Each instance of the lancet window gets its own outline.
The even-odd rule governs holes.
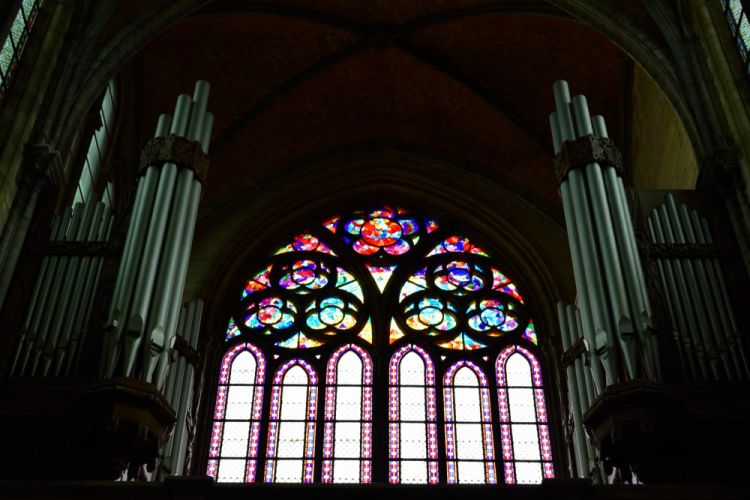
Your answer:
[[[0,47],[0,104],[9,89],[10,84],[18,66],[24,49],[30,33],[36,19],[43,0],[23,0],[11,26],[8,34]]]
[[[385,206],[370,210],[355,210],[329,219],[292,238],[290,243],[279,248],[244,285],[228,322],[225,351],[221,359],[207,472],[219,481],[242,482],[457,484],[535,483],[555,475],[536,330],[523,294],[487,253],[474,242],[408,210]]]
[[[733,37],[741,58],[746,73],[750,73],[750,22],[748,15],[747,3],[742,0],[721,0],[721,4],[724,11],[725,17],[729,25]]]

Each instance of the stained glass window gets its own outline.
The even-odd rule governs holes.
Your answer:
[[[417,346],[409,344],[404,346],[394,353],[389,369],[389,483],[435,483],[439,482],[438,467],[438,453],[436,411],[435,371],[432,360],[425,350]]]
[[[209,453],[208,473],[218,481],[229,482],[254,482],[256,475],[258,452],[258,444],[263,396],[263,385],[265,373],[265,360],[258,348],[249,343],[240,343],[228,351],[222,359]]]
[[[544,478],[554,478],[554,471],[545,399],[540,365],[536,358],[529,350],[517,345],[511,345],[502,350],[496,361],[496,374],[498,382],[498,395],[505,482],[509,484],[518,483],[539,483]]]
[[[265,357],[264,370],[270,374],[262,384],[270,400],[260,421],[244,417],[243,425],[260,431],[239,444],[248,448],[241,458],[223,453],[221,427],[215,424],[208,470],[219,481],[427,484],[445,483],[480,484],[537,482],[554,475],[540,364],[536,355],[541,336],[529,312],[529,299],[478,242],[405,209],[385,206],[339,214],[292,236],[239,284],[225,333],[226,353],[250,343]],[[226,405],[226,382],[220,382],[217,397],[216,423],[228,421],[219,410]],[[240,464],[222,464],[224,460],[245,460]],[[254,395],[263,394],[257,384]],[[503,453],[494,451],[499,442]]]
[[[734,42],[739,52],[743,66],[746,72],[750,74],[750,22],[748,19],[748,10],[745,3],[741,0],[720,0],[725,16],[730,28]]]
[[[271,408],[268,429],[265,476],[265,482],[297,482],[312,483],[314,468],[317,401],[317,376],[314,369],[304,360],[294,359],[283,364],[278,370],[274,378],[271,400]]]
[[[449,483],[470,483],[493,484],[497,482],[495,463],[491,409],[488,383],[485,375],[479,367],[469,361],[459,361],[450,367],[445,375],[444,382],[445,426],[447,466],[447,478]]]
[[[370,355],[358,345],[349,344],[337,349],[329,360],[326,373],[325,423],[322,479],[324,483],[370,483],[372,478],[372,385],[373,369]]]
[[[23,0],[11,26],[10,30],[0,49],[0,104],[7,93],[11,82],[19,63],[31,30],[36,19],[40,8],[42,4],[42,0]]]

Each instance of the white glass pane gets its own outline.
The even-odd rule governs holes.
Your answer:
[[[458,422],[481,422],[481,408],[479,388],[454,388],[455,420]]]
[[[425,385],[425,368],[423,358],[413,351],[411,351],[402,358],[399,370],[400,380],[400,384],[405,385]]]
[[[426,424],[422,423],[402,423],[400,426],[400,458],[426,458]]]
[[[306,417],[308,388],[305,386],[283,386],[281,393],[281,411],[280,415],[281,420],[304,420]]]
[[[531,369],[529,363],[523,355],[517,353],[513,353],[506,362],[506,381],[508,386],[516,386],[531,387],[532,385]]]
[[[250,422],[225,422],[223,432],[221,454],[222,457],[247,457]]]
[[[333,483],[360,483],[360,460],[335,460],[333,467]]]
[[[516,462],[516,479],[519,484],[538,484],[542,482],[542,475],[541,464],[538,462],[523,463],[525,462]]]
[[[361,423],[336,423],[335,428],[334,455],[337,458],[360,458],[361,450]]]
[[[512,422],[536,422],[535,403],[533,389],[511,388],[508,391],[508,397],[510,412],[510,417]]]
[[[303,460],[276,460],[275,482],[288,483],[301,483],[303,479]]]
[[[230,384],[228,391],[225,419],[232,420],[250,420],[252,411],[252,404],[255,386],[231,386]]]
[[[217,482],[244,482],[246,464],[246,460],[242,460],[220,459],[217,476]]]
[[[481,424],[456,424],[456,454],[459,459],[484,459],[482,432]]]
[[[254,356],[248,351],[243,351],[235,357],[232,364],[229,381],[232,384],[255,384],[256,364]]]
[[[401,483],[406,484],[427,484],[427,461],[402,461],[400,464]]]
[[[283,380],[283,384],[307,385],[308,379],[306,371],[299,365],[295,365],[287,371],[285,375]]]
[[[400,419],[403,421],[417,421],[424,422],[426,418],[425,389],[422,387],[401,387],[399,396],[400,412]]]
[[[513,424],[511,427],[513,442],[514,458],[517,460],[540,460],[540,456],[537,425],[527,425]]]
[[[279,426],[279,433],[276,457],[300,458],[304,456],[305,432],[306,422],[281,422]]]
[[[465,366],[457,371],[454,377],[454,386],[458,387],[460,386],[477,387],[479,386],[479,382],[476,375],[473,370]]]
[[[485,464],[482,462],[458,462],[458,482],[462,484],[485,484]]]
[[[337,387],[336,392],[336,409],[335,418],[338,420],[361,420],[362,387]]]
[[[337,384],[358,385],[362,385],[362,363],[358,355],[351,350],[347,352],[339,359],[337,369]]]

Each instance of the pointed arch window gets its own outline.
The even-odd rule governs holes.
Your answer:
[[[459,361],[451,366],[446,373],[444,381],[445,425],[447,466],[447,479],[449,483],[466,483],[493,484],[497,483],[494,450],[491,408],[487,377],[477,365],[469,361]]]
[[[348,344],[336,350],[328,362],[326,378],[326,391],[322,482],[327,483],[370,483],[372,478],[372,386],[373,370],[371,356],[362,348],[354,344]]]
[[[721,0],[721,4],[732,34],[733,39],[741,58],[742,63],[746,73],[750,73],[750,21],[748,18],[748,2],[745,0]]]
[[[0,104],[2,102],[9,89],[13,77],[20,62],[21,58],[32,28],[35,22],[42,4],[43,0],[23,0],[18,10],[8,33],[0,48]]]
[[[384,206],[369,210],[356,210],[325,220],[320,227],[302,232],[268,258],[267,263],[244,281],[225,334],[227,353],[251,342],[266,359],[265,370],[274,375],[263,382],[268,399],[259,422],[259,437],[249,438],[243,473],[224,474],[232,465],[221,448],[224,439],[219,433],[213,440],[207,471],[219,480],[286,482],[429,484],[480,484],[536,482],[555,476],[538,353],[539,339],[524,295],[486,252],[467,237],[449,231],[435,221],[398,208]],[[217,396],[216,423],[226,421],[219,409],[227,402],[221,376]],[[502,444],[502,454],[495,453],[496,442]],[[528,443],[536,443],[536,455]]]
[[[500,416],[505,479],[505,483],[538,483],[544,478],[554,477],[549,429],[542,379],[541,368],[535,356],[528,350],[520,346],[512,345],[504,348],[497,359],[496,366],[498,385],[499,412]]]
[[[265,373],[265,358],[258,348],[249,343],[242,343],[235,346],[224,355],[221,365],[209,453],[208,474],[222,482],[251,482],[255,480],[259,436],[263,396],[263,384]]]
[[[309,483],[313,481],[317,401],[317,374],[310,364],[300,359],[293,359],[282,365],[274,375],[268,430],[265,477],[265,482],[300,482]]]
[[[396,484],[401,483],[434,484],[438,482],[438,451],[436,413],[435,372],[432,360],[425,350],[418,346],[409,344],[396,351],[391,360],[389,370],[389,482]]]

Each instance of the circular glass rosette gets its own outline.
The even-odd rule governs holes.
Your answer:
[[[405,325],[410,329],[416,332],[431,336],[437,336],[454,331],[458,325],[458,311],[457,306],[453,302],[442,297],[432,296],[428,294],[420,294],[420,296],[415,297],[403,304],[404,308],[403,312]]]
[[[247,305],[244,324],[248,329],[268,334],[289,330],[294,326],[297,313],[297,307],[291,302],[281,297],[274,295],[262,297],[257,296]]]
[[[394,256],[402,255],[409,251],[418,240],[418,235],[420,227],[416,219],[400,209],[392,209],[387,207],[366,212],[357,212],[343,224],[344,239],[351,244],[353,249],[361,255],[372,256],[378,254],[384,254]]]
[[[309,257],[292,254],[285,254],[274,266],[271,277],[272,283],[281,288],[299,294],[304,294],[334,287],[336,283],[336,267],[320,256]]]
[[[329,296],[322,299],[312,301],[305,307],[305,330],[312,335],[318,334],[335,335],[341,332],[350,332],[354,333],[359,331],[364,320],[364,316],[360,313],[361,309],[360,305],[346,297],[346,293],[339,296]]]
[[[471,330],[492,337],[498,337],[517,330],[520,324],[520,310],[513,300],[494,298],[485,298],[471,302],[466,311],[468,325]]]
[[[446,256],[442,258],[434,258],[428,269],[428,282],[440,290],[458,295],[469,295],[483,290],[492,284],[492,275],[489,267],[478,264],[469,259],[457,259]]]

